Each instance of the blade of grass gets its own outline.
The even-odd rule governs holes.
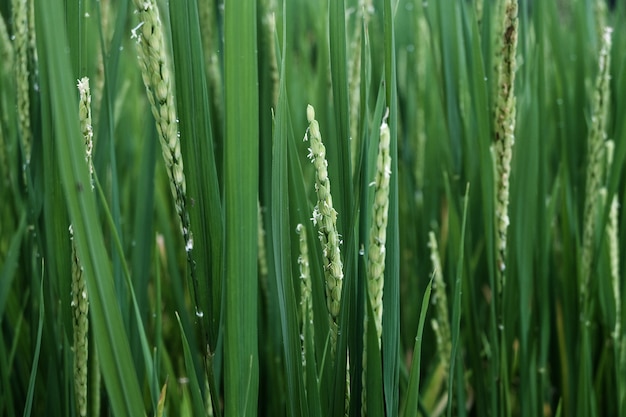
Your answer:
[[[330,0],[328,14],[329,18],[328,25],[329,29],[330,63],[331,78],[334,101],[334,112],[336,127],[334,140],[326,141],[328,150],[329,168],[332,183],[338,184],[341,193],[335,193],[339,201],[338,231],[347,234],[347,229],[352,224],[347,215],[352,212],[352,194],[350,144],[349,140],[350,132],[349,122],[348,79],[346,44],[346,13],[344,0]],[[346,247],[350,248],[350,242],[346,240]]]
[[[423,331],[429,303],[432,285],[432,278],[426,288],[422,301],[418,327],[415,339],[413,354],[413,361],[411,367],[409,379],[409,384],[407,390],[407,397],[404,415],[404,417],[417,417],[418,415],[419,392],[421,365],[421,352],[423,341]]]
[[[43,202],[43,213],[44,217],[43,230],[39,233],[43,241],[44,255],[48,261],[46,269],[48,273],[50,286],[59,292],[61,313],[65,325],[66,335],[70,340],[72,336],[71,283],[70,245],[68,228],[69,224],[59,169],[57,167],[57,161],[54,145],[54,132],[50,129],[42,129],[42,163],[44,175],[42,180],[44,189]],[[41,113],[42,124],[49,126],[53,124],[53,117],[50,107],[42,106]],[[29,193],[30,206],[33,206],[36,198],[34,193]],[[78,115],[76,106],[73,114]],[[42,84],[45,87],[45,80],[41,80]],[[35,150],[35,161],[38,154]],[[42,100],[46,96],[42,93]]]
[[[157,140],[153,140],[155,132],[154,123],[149,121],[146,129],[151,135],[144,138],[143,147],[140,152],[142,156],[134,202],[134,226],[132,234],[133,243],[130,254],[130,273],[138,307],[141,319],[145,321],[149,316],[149,299],[148,291],[150,275],[145,272],[150,270],[151,261],[154,243],[154,216],[146,214],[154,212],[155,173]],[[133,346],[134,359],[136,363],[141,360],[141,350],[135,347],[140,346],[138,327],[139,323],[134,318],[131,322],[131,346]]]
[[[75,104],[71,98],[75,96],[71,72],[66,52],[67,40],[62,12],[64,6],[60,0],[36,3],[37,35],[41,53],[39,57],[42,64],[40,71],[44,92],[42,106],[48,106],[53,117],[57,159],[71,222],[74,228],[76,242],[83,264],[90,300],[93,327],[105,381],[114,413],[120,416],[140,416],[145,413],[137,379],[132,363],[128,339],[125,333],[119,305],[110,302],[116,299],[112,279],[112,272],[105,247],[101,229],[97,227],[98,221],[94,195],[84,191],[90,181],[78,124],[75,116]]]
[[[272,174],[272,197],[271,206],[272,232],[278,294],[279,315],[281,322],[286,371],[289,415],[308,415],[308,409],[304,395],[300,343],[300,334],[297,322],[295,290],[293,286],[290,228],[287,159],[287,141],[292,140],[293,135],[289,134],[288,111],[284,77],[281,77],[281,83],[274,136]]]
[[[213,141],[207,83],[206,81],[197,1],[192,1],[184,4],[170,3],[170,11],[178,113],[180,121],[181,142],[186,171],[192,175],[187,175],[187,187],[191,227],[194,234],[194,253],[203,255],[194,257],[195,274],[191,278],[196,314],[195,320],[199,321],[204,342],[208,347],[208,352],[202,354],[208,379],[213,404],[219,404],[218,394],[220,381],[214,377],[219,374],[222,364],[220,360],[215,360],[214,354],[218,349],[219,333],[222,319],[223,238],[223,219]],[[214,410],[219,417],[221,410],[216,406]]]
[[[458,60],[458,46],[456,40],[458,37],[457,31],[458,11],[457,3],[440,3],[438,9],[439,12],[438,17],[441,31],[440,33],[443,77],[444,77],[444,90],[446,111],[447,127],[450,138],[450,155],[453,166],[453,171],[455,174],[460,172],[463,158],[462,151],[462,123],[458,105],[459,101],[460,103],[457,82],[459,75],[457,71],[460,67]]]
[[[179,314],[176,311],[176,317],[179,327],[181,339],[183,347],[184,362],[189,382],[189,387],[191,394],[191,404],[193,411],[193,415],[198,416],[205,415],[205,409],[202,394],[200,388],[198,378],[194,366],[191,349],[188,342]]]
[[[102,22],[99,5],[95,8],[99,31],[100,50],[103,55],[104,82],[102,100],[99,115],[95,115],[99,123],[95,145],[94,167],[101,177],[110,180],[107,188],[111,191],[109,204],[118,235],[122,236],[121,223],[120,185],[118,176],[117,159],[115,147],[115,116],[114,111],[120,55],[123,48],[123,37],[127,35],[128,0],[121,0],[116,10],[116,23],[115,30],[109,46],[107,45],[105,32],[108,28],[102,27]],[[112,251],[112,270],[114,275],[115,289],[119,300],[127,300],[128,294],[122,271],[122,261],[116,251]],[[75,72],[83,72],[86,65],[83,61],[85,53],[79,49],[77,54],[73,55],[73,68]],[[131,330],[129,317],[130,311],[127,305],[120,305],[122,316],[127,330]],[[141,349],[137,340],[134,336],[131,340],[131,349],[135,359],[139,358]],[[82,49],[84,42],[82,32],[67,32],[71,33],[79,33],[80,36],[70,36],[72,42],[76,42]],[[80,13],[74,20],[80,21],[78,25],[83,32],[86,26],[82,22],[84,14]],[[138,374],[142,375],[143,370],[139,364]],[[76,9],[69,8],[68,13]],[[79,42],[73,39],[80,38]]]
[[[147,378],[151,388],[150,393],[152,397],[153,407],[156,409],[159,393],[158,376],[151,360],[151,354],[149,344],[144,327],[140,309],[138,304],[129,269],[123,254],[122,244],[117,232],[116,233],[114,220],[110,210],[104,199],[104,193],[96,175],[95,182],[98,193],[102,201],[104,214],[108,225],[111,230],[112,241],[112,245],[120,258],[126,289],[130,295],[130,307],[133,313],[132,317],[137,325],[136,333],[139,340],[139,355],[143,361],[147,374]]]
[[[335,355],[333,364],[332,356],[330,353],[326,360],[331,364],[332,370],[330,377],[332,382],[326,389],[331,391],[328,395],[330,401],[328,415],[338,417],[344,416],[345,410],[346,393],[348,388],[346,383],[347,359],[347,347],[349,332],[341,330],[348,328],[350,311],[352,299],[352,293],[350,290],[350,282],[344,278],[344,283],[341,298],[341,306],[338,320],[339,326],[339,330]]]
[[[384,391],[382,387],[382,378],[373,380],[378,384],[370,390],[363,379],[363,355],[371,350],[380,356],[380,348],[377,338],[364,340],[364,324],[362,318],[367,307],[369,297],[367,295],[367,273],[366,260],[363,255],[368,252],[370,227],[372,218],[373,196],[370,192],[370,179],[374,178],[380,133],[380,127],[385,107],[385,90],[381,81],[375,108],[371,116],[372,123],[368,126],[363,126],[363,138],[361,142],[360,157],[356,171],[355,182],[360,188],[355,192],[355,199],[360,200],[359,235],[358,277],[355,283],[355,303],[353,315],[357,323],[350,327],[351,337],[350,353],[351,391],[356,394],[367,388],[366,400],[370,402],[370,396],[380,396],[380,401],[384,401]],[[351,415],[361,415],[363,395],[358,395],[351,395]],[[375,343],[371,344],[367,341],[374,339]],[[380,366],[380,357],[378,363],[372,366]],[[368,120],[370,115],[364,115]]]
[[[276,268],[276,280],[279,311],[282,333],[286,372],[289,414],[307,416],[309,412],[304,387],[304,381],[302,372],[300,332],[298,326],[294,282],[292,265],[291,242],[291,229],[296,230],[291,225],[289,212],[290,207],[288,169],[288,143],[295,140],[291,127],[288,101],[286,87],[286,75],[285,68],[287,49],[287,39],[286,2],[283,2],[283,49],[281,63],[279,92],[272,150],[272,171],[271,222],[272,230],[274,261]]]
[[[42,276],[39,292],[39,316],[36,342],[35,345],[35,350],[33,356],[33,361],[28,386],[27,396],[23,416],[27,417],[31,415],[33,402],[35,385],[37,377],[39,360],[42,340],[42,334],[44,319],[44,309],[45,311],[43,292],[43,278]]]
[[[381,352],[378,346],[378,337],[374,319],[375,315],[368,295],[365,302],[368,316],[367,325],[367,375],[366,379],[363,383],[366,388],[367,395],[366,399],[368,415],[376,415],[381,416],[385,415],[385,404],[382,369],[382,357]],[[359,395],[357,391],[352,395]]]
[[[470,134],[474,141],[471,145],[478,148],[476,175],[469,178],[481,185],[475,192],[481,195],[472,201],[482,214],[481,222],[471,222],[469,226],[470,232],[474,223],[479,226],[485,248],[485,257],[487,261],[486,282],[491,289],[495,286],[494,269],[493,190],[493,173],[490,150],[491,139],[492,135],[490,130],[491,112],[489,108],[489,91],[490,81],[485,72],[485,68],[490,68],[489,55],[491,41],[480,44],[486,38],[490,39],[490,32],[483,33],[482,39],[475,16],[464,7],[465,15],[464,23],[466,56],[468,71],[470,97],[472,101],[470,123]],[[495,310],[490,313],[490,330],[485,331],[480,321],[483,299],[474,291],[463,292],[467,297],[465,308],[469,308],[472,313],[467,325],[478,330],[470,333],[473,337],[465,342],[468,347],[468,354],[474,357],[474,361],[481,360],[483,342],[480,337],[484,334],[496,335]],[[495,350],[494,359],[490,361],[489,371],[474,376],[481,389],[475,389],[477,410],[479,414],[496,413],[495,397],[491,395],[492,402],[488,398],[489,391],[495,392],[495,387],[497,368],[495,364],[498,346],[492,343],[491,348]],[[477,288],[481,278],[478,268],[475,273],[470,273],[466,276],[468,288]],[[488,22],[484,19],[489,18],[489,2],[484,7],[483,31],[489,29]],[[486,47],[487,51],[482,50]]]
[[[167,388],[167,380],[166,382],[163,386],[160,392],[158,404],[158,406],[154,414],[155,416],[156,417],[163,417],[164,411]]]
[[[534,367],[535,362],[534,357],[537,350],[531,332],[531,326],[535,317],[534,308],[530,308],[535,286],[548,279],[547,275],[535,283],[534,277],[537,273],[535,254],[540,253],[537,248],[545,239],[535,239],[538,230],[544,233],[549,229],[543,222],[546,181],[542,181],[541,172],[543,167],[540,165],[541,151],[546,149],[539,144],[540,133],[537,107],[531,100],[530,86],[539,84],[534,80],[525,80],[522,85],[527,85],[519,95],[519,117],[526,122],[518,126],[519,137],[524,138],[523,145],[518,147],[512,171],[524,174],[515,176],[512,184],[511,214],[513,218],[510,239],[515,250],[510,252],[512,278],[517,281],[518,287],[514,297],[519,300],[518,312],[514,313],[515,319],[509,316],[505,328],[513,329],[518,317],[520,322],[519,338],[520,370],[523,380],[530,382],[520,387],[521,408],[524,414],[537,414],[541,410],[532,408],[538,406],[535,378],[537,371]],[[528,204],[530,200],[537,204]]]
[[[314,342],[311,336],[311,332],[306,332],[305,340],[306,346],[306,390],[307,402],[309,407],[308,412],[311,417],[323,417],[321,402],[319,382],[317,370],[314,346]]]
[[[170,11],[178,113],[180,120],[180,130],[183,154],[187,176],[187,188],[191,226],[194,236],[194,252],[198,254],[194,258],[197,282],[192,282],[194,298],[198,311],[205,313],[198,317],[202,324],[204,335],[211,351],[215,351],[220,320],[222,289],[223,258],[222,213],[212,134],[208,93],[206,81],[197,2],[191,1],[182,4],[170,2]]]
[[[258,391],[257,324],[257,289],[258,285],[257,264],[258,138],[259,127],[258,118],[257,61],[256,57],[257,37],[256,0],[244,0],[239,3],[225,3],[225,94],[226,128],[224,158],[225,268],[225,376],[225,415],[256,416]]]
[[[448,383],[448,396],[447,413],[448,417],[452,416],[453,389],[457,356],[459,346],[461,314],[462,310],[461,302],[462,286],[462,280],[464,268],[464,260],[465,234],[467,221],[467,217],[470,186],[468,182],[466,189],[464,201],[463,216],[460,241],[459,246],[459,257],[457,263],[457,270],[456,279],[454,287],[454,297],[452,311],[452,319],[451,328],[452,346],[450,362],[450,367]],[[460,408],[464,408],[464,402],[457,405]]]
[[[120,0],[116,12],[115,20],[116,18],[114,34],[108,46],[105,41],[105,30],[108,28],[102,27],[102,18],[99,7],[95,7],[96,11],[95,15],[99,23],[100,41],[100,49],[102,54],[105,55],[103,59],[104,73],[104,82],[102,98],[102,102],[99,115],[94,115],[94,118],[100,122],[94,136],[98,139],[95,143],[94,156],[94,167],[102,179],[106,178],[105,174],[108,162],[110,145],[109,142],[113,140],[114,130],[114,109],[116,96],[118,75],[120,71],[119,64],[121,52],[123,50],[122,39],[127,36],[127,25],[129,5],[129,0]]]
[[[395,39],[394,16],[391,0],[384,1],[385,75],[386,103],[389,108],[390,148],[390,153],[392,161],[391,171],[388,217],[385,269],[385,290],[383,302],[383,335],[382,339],[383,367],[383,375],[385,398],[386,416],[394,416],[398,414],[399,400],[399,378],[400,300],[399,296],[400,286],[400,256],[399,223],[398,150],[398,108]]]

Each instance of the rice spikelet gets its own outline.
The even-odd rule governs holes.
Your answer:
[[[384,274],[386,250],[386,237],[388,217],[389,197],[389,189],[391,173],[390,131],[386,121],[387,114],[383,119],[380,128],[380,136],[376,168],[375,180],[373,184],[374,188],[374,202],[372,210],[372,220],[368,251],[368,292],[374,315],[374,320],[379,346],[381,345],[383,304]]]
[[[28,52],[30,40],[29,34],[28,9],[29,5],[28,0],[13,0],[14,49],[16,62],[15,72],[17,91],[17,101],[18,129],[22,144],[27,166],[30,162],[32,142],[32,134],[30,120],[30,116],[29,79]]]
[[[141,1],[135,0],[140,21],[139,25],[132,30],[132,37],[137,39],[137,48],[139,55],[139,62],[143,80],[156,124],[171,190],[185,243],[185,249],[189,257],[193,247],[193,239],[190,227],[189,215],[186,208],[186,184],[178,128],[178,122],[173,89],[170,63],[166,51],[164,32],[156,2],[152,0]]]
[[[516,102],[514,92],[518,27],[518,9],[517,0],[509,0],[504,6],[504,22],[502,28],[500,58],[497,71],[498,77],[494,127],[495,137],[493,148],[495,175],[495,192],[496,248],[497,252],[496,263],[498,274],[498,293],[502,292],[506,281],[505,277],[507,244],[507,234],[509,223],[508,207],[509,203],[509,187],[514,140],[516,108]]]
[[[587,149],[588,158],[584,209],[581,266],[580,295],[580,305],[582,309],[586,309],[588,298],[588,289],[591,273],[591,267],[594,256],[594,244],[597,225],[597,215],[599,207],[597,203],[605,164],[605,157],[606,123],[608,114],[610,95],[609,85],[610,77],[609,73],[612,28],[606,28],[604,34],[598,62],[598,70],[592,104],[592,114]]]
[[[83,270],[72,235],[72,302],[71,302],[73,321],[73,340],[74,362],[74,384],[76,401],[78,414],[81,416],[87,416],[87,393],[88,363],[88,314],[89,304],[86,283]],[[70,235],[74,234],[70,225]]]
[[[337,229],[337,213],[333,206],[328,169],[328,163],[326,159],[326,150],[324,146],[313,106],[307,105],[307,117],[309,124],[304,140],[310,139],[310,145],[308,157],[314,165],[316,172],[315,188],[318,199],[312,215],[313,224],[318,227],[320,240],[322,245],[326,286],[327,306],[330,314],[331,326],[331,353],[335,351],[338,332],[338,320],[343,279],[344,275],[339,246],[341,242]]]
[[[302,360],[304,376],[306,380],[306,346],[307,340],[315,338],[314,337],[312,298],[312,289],[310,273],[307,238],[306,229],[303,224],[298,224],[296,228],[296,232],[299,236],[299,253],[298,261],[300,273],[300,281],[301,295],[300,299],[301,313],[301,328],[302,350]]]
[[[91,96],[90,91],[89,78],[85,77],[79,80],[77,85],[80,97],[79,106],[79,114],[81,129],[85,145],[85,158],[89,168],[91,189],[94,189],[92,156],[93,148],[93,131],[91,113]]]
[[[434,278],[432,287],[433,291],[433,296],[431,302],[436,306],[436,318],[431,321],[431,324],[436,337],[438,355],[444,369],[445,378],[446,382],[449,371],[450,359],[452,349],[447,295],[438,248],[437,240],[434,233],[431,230],[429,237],[430,258],[433,265],[433,271]]]

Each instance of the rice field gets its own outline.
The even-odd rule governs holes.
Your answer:
[[[425,416],[626,416],[625,248],[626,186],[626,3],[600,0],[319,0],[6,0],[0,8],[0,416]]]

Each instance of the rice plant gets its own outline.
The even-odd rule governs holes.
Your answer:
[[[533,1],[529,0],[259,0],[12,0],[0,3],[0,415],[101,416],[569,416],[626,416],[625,246],[626,74],[625,2],[598,0]]]

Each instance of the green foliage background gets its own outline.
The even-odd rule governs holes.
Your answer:
[[[624,323],[624,262],[615,281],[610,277],[609,204],[614,195],[619,203],[617,243],[623,254],[626,246],[624,161],[626,157],[626,5],[609,7],[596,0],[519,1],[519,35],[515,92],[517,107],[509,212],[507,282],[501,297],[495,290],[493,119],[495,46],[501,20],[501,1],[454,1],[375,0],[367,9],[358,0],[224,0],[159,1],[174,79],[191,226],[194,236],[193,262],[188,262],[140,70],[132,31],[139,23],[130,0],[26,0],[32,10],[28,64],[32,155],[29,164],[18,126],[14,11],[17,0],[0,2],[0,14],[7,30],[0,28],[0,302],[0,415],[76,415],[72,342],[70,223],[87,281],[90,306],[89,415],[359,416],[365,399],[368,415],[589,416],[626,415],[626,329],[615,330],[616,322]],[[306,157],[306,105],[313,104],[326,148],[345,273],[336,357],[330,353],[321,246],[310,218],[316,201],[313,169]],[[363,315],[373,307],[367,301],[365,248],[368,243],[379,127],[388,108],[391,134],[392,170],[386,256],[382,346],[380,350],[372,326],[364,342]],[[613,28],[606,137],[614,142],[613,160],[603,168],[598,219],[584,219],[585,185],[602,22]],[[430,322],[439,319],[430,304],[432,267],[428,231],[436,233],[452,321],[452,357],[441,358]],[[79,125],[76,80],[86,75],[103,89],[93,97],[96,189],[91,193]],[[308,323],[300,315],[299,245],[295,227],[301,222],[307,230],[311,271],[314,320]],[[584,223],[596,221],[587,315],[579,303]],[[267,276],[258,265],[258,221],[262,222]],[[302,338],[302,325],[315,331]],[[362,381],[362,364],[367,363],[367,379]]]

